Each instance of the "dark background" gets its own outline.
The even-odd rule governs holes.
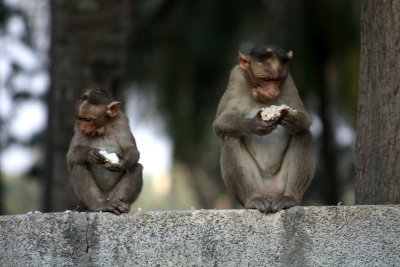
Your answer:
[[[13,107],[7,112],[1,112],[1,166],[4,171],[10,147],[18,145],[36,152],[30,154],[33,163],[26,171],[15,174],[2,171],[1,182],[2,214],[22,213],[35,209],[48,211],[65,209],[71,206],[67,192],[64,156],[72,133],[74,101],[84,87],[95,83],[110,90],[125,103],[125,109],[133,122],[132,130],[136,136],[135,127],[152,121],[163,127],[146,129],[145,135],[155,138],[165,136],[171,147],[171,170],[159,177],[146,173],[144,191],[133,209],[155,210],[163,209],[216,208],[238,207],[223,184],[219,168],[219,142],[211,128],[219,99],[224,92],[230,70],[237,61],[239,50],[245,53],[256,43],[276,44],[294,52],[291,71],[302,98],[314,121],[312,129],[318,162],[316,175],[304,199],[304,205],[319,205],[354,204],[354,160],[353,153],[358,86],[360,1],[338,0],[334,1],[288,0],[254,1],[210,0],[198,1],[168,0],[146,1],[58,1],[50,3],[42,0],[37,2],[46,7],[47,13],[24,1],[20,5],[1,3],[1,16],[2,38],[17,35],[6,27],[12,18],[20,17],[26,30],[16,38],[38,56],[39,63],[29,69],[17,61],[8,60],[12,71],[2,77],[1,89],[11,101]],[[9,126],[16,121],[18,104],[39,100],[48,108],[48,123],[23,141]],[[15,81],[19,75],[31,75],[36,70],[48,76],[47,93],[33,93],[29,85],[21,85]],[[40,46],[35,40],[35,33],[39,28],[48,39],[49,45]],[[43,13],[50,18],[47,26],[37,27],[35,15],[43,17]],[[2,56],[7,59],[6,46],[2,45]],[[143,141],[141,149],[138,137],[139,150],[148,150]]]

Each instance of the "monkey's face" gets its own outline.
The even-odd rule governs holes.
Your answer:
[[[105,126],[107,119],[106,107],[102,105],[93,105],[86,103],[82,103],[78,108],[77,115],[79,130],[84,134],[88,136],[99,136],[104,134]]]
[[[260,102],[267,103],[272,101],[278,97],[280,93],[281,87],[288,74],[288,68],[286,64],[283,64],[277,60],[270,59],[263,62],[252,61],[248,71],[251,85],[253,86],[252,90],[252,94],[255,99]]]

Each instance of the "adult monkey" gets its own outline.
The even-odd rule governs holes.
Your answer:
[[[246,208],[255,208],[265,213],[274,212],[300,204],[304,193],[308,187],[314,174],[315,164],[311,146],[311,134],[309,130],[311,124],[311,120],[305,109],[289,71],[288,64],[293,56],[292,51],[287,52],[277,46],[258,46],[252,49],[249,56],[239,53],[239,65],[235,66],[231,72],[228,86],[220,101],[213,127],[215,132],[222,139],[221,160],[221,172],[225,183],[238,201]],[[261,120],[260,109],[274,105],[284,104],[295,110],[282,113],[277,119],[270,121]]]
[[[74,192],[83,207],[90,211],[109,211],[118,215],[122,213],[129,212],[130,204],[134,202],[142,190],[142,166],[139,162],[139,152],[136,146],[135,140],[130,130],[127,117],[120,110],[121,102],[113,101],[111,95],[103,90],[87,90],[80,98],[76,110],[77,121],[74,134],[67,155],[67,160],[70,171],[70,181]],[[100,152],[101,150],[116,153],[119,163],[111,163]]]

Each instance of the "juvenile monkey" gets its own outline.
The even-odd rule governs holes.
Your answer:
[[[228,86],[220,101],[215,120],[213,124],[214,132],[222,139],[221,158],[221,172],[225,183],[240,204],[247,208],[254,208],[266,213],[270,213],[301,204],[301,200],[313,177],[315,166],[311,145],[311,135],[309,130],[311,121],[298,94],[297,89],[289,72],[288,64],[293,55],[292,51],[287,52],[276,46],[258,46],[252,49],[249,56],[239,53],[239,64],[235,66],[231,72]],[[261,119],[260,110],[271,105],[286,105],[291,108],[273,120],[267,121]]]
[[[139,152],[136,146],[135,140],[130,130],[127,117],[120,110],[121,102],[113,101],[109,93],[103,90],[87,90],[80,98],[77,105],[75,114],[77,119],[72,140],[67,155],[67,161],[70,172],[70,181],[74,192],[81,205],[89,211],[109,211],[118,214],[129,212],[130,206],[138,197],[142,188],[142,166],[139,162]],[[104,151],[116,154],[119,162],[112,162],[102,155]]]

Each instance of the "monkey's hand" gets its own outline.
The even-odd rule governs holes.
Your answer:
[[[118,172],[125,171],[128,169],[127,164],[127,158],[123,156],[120,152],[116,152],[116,154],[119,160],[119,164],[112,163],[108,162],[106,162],[101,166],[104,168],[110,171]]]
[[[124,170],[119,164],[109,163],[111,162],[106,162],[100,166],[104,167],[102,168],[109,170],[109,171],[118,172],[124,171]]]
[[[93,148],[92,150],[91,148],[88,154],[88,161],[92,163],[102,165],[106,163],[106,158],[98,152],[100,151],[98,150]]]
[[[301,121],[298,117],[297,114],[294,114],[289,112],[285,112],[285,114],[280,118],[279,123],[281,125],[286,128],[286,129],[289,133],[293,135],[297,134],[302,131],[302,127]]]
[[[261,119],[259,115],[256,115],[255,117],[251,119],[252,123],[251,124],[252,131],[253,133],[261,136],[261,135],[265,135],[268,134],[274,130],[277,126],[278,125],[278,121],[277,120],[269,121],[265,121]]]
[[[137,149],[128,149],[123,152],[125,154],[123,154],[120,152],[116,152],[117,156],[119,159],[119,165],[121,170],[124,171],[128,170],[134,167],[137,162],[138,164],[139,155],[139,151],[138,153]]]

